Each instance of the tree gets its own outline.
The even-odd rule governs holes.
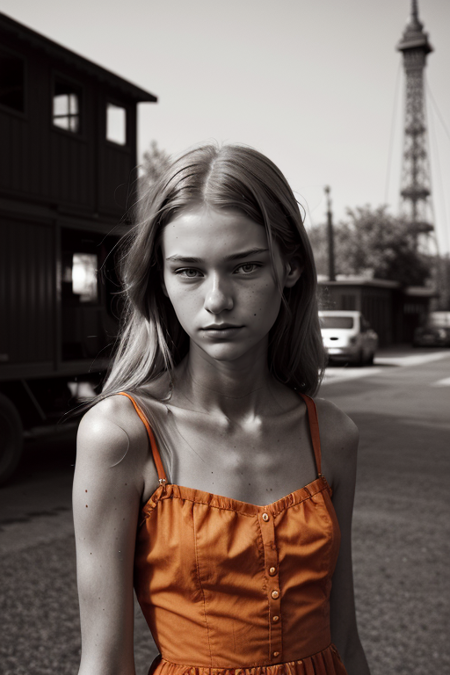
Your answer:
[[[335,227],[335,264],[337,274],[362,276],[399,282],[403,285],[422,285],[431,277],[431,259],[418,251],[410,224],[402,218],[388,215],[386,205],[374,209],[369,206],[347,209],[347,218]],[[327,251],[326,226],[322,225],[312,230],[311,241],[315,253],[319,273],[327,274]]]
[[[143,154],[143,161],[140,168],[141,170],[141,174],[139,178],[139,193],[142,194],[148,190],[155,183],[168,167],[170,165],[171,159],[170,155],[165,150],[160,149],[156,141],[152,139],[149,149]]]

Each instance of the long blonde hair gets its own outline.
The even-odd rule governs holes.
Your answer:
[[[279,290],[283,293],[280,311],[269,337],[269,363],[271,371],[278,380],[307,394],[315,394],[323,375],[324,355],[318,318],[316,272],[312,250],[305,230],[297,201],[283,174],[268,158],[252,148],[238,145],[218,146],[207,144],[187,152],[174,161],[158,181],[140,200],[137,223],[123,257],[122,274],[126,306],[114,358],[101,397],[124,390],[132,391],[155,380],[165,372],[171,373],[189,350],[188,338],[178,322],[172,306],[162,289],[161,235],[164,228],[175,216],[193,204],[203,204],[220,209],[236,209],[264,227],[272,256],[276,241],[284,259],[298,258],[303,268],[301,278],[292,288]]]

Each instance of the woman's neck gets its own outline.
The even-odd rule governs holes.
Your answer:
[[[174,394],[188,400],[195,410],[211,413],[220,413],[233,421],[255,418],[273,408],[275,391],[281,386],[269,372],[266,349],[257,349],[251,357],[234,361],[219,361],[210,359],[200,350],[193,348],[179,367],[175,380]]]

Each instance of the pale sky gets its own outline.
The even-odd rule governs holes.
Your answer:
[[[344,215],[346,207],[389,202],[393,214],[398,212],[401,151],[404,77],[399,68],[401,56],[396,49],[410,11],[410,0],[126,0],[0,0],[0,11],[158,96],[158,103],[139,105],[139,141],[140,157],[153,139],[170,153],[177,153],[201,141],[238,142],[248,144],[268,155],[281,168],[308,214],[308,223],[321,223],[325,216],[324,186],[330,184],[336,221]],[[419,13],[435,51],[428,56],[427,80],[446,128],[442,124],[434,108],[428,103],[433,197],[437,235],[441,251],[450,251],[450,38],[450,0],[419,0]]]

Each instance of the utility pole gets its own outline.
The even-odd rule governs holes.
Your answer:
[[[331,191],[329,186],[325,186],[324,190],[326,195],[327,207],[327,230],[328,252],[328,273],[329,281],[336,281],[335,270],[334,240],[333,219],[331,206],[330,191]]]

